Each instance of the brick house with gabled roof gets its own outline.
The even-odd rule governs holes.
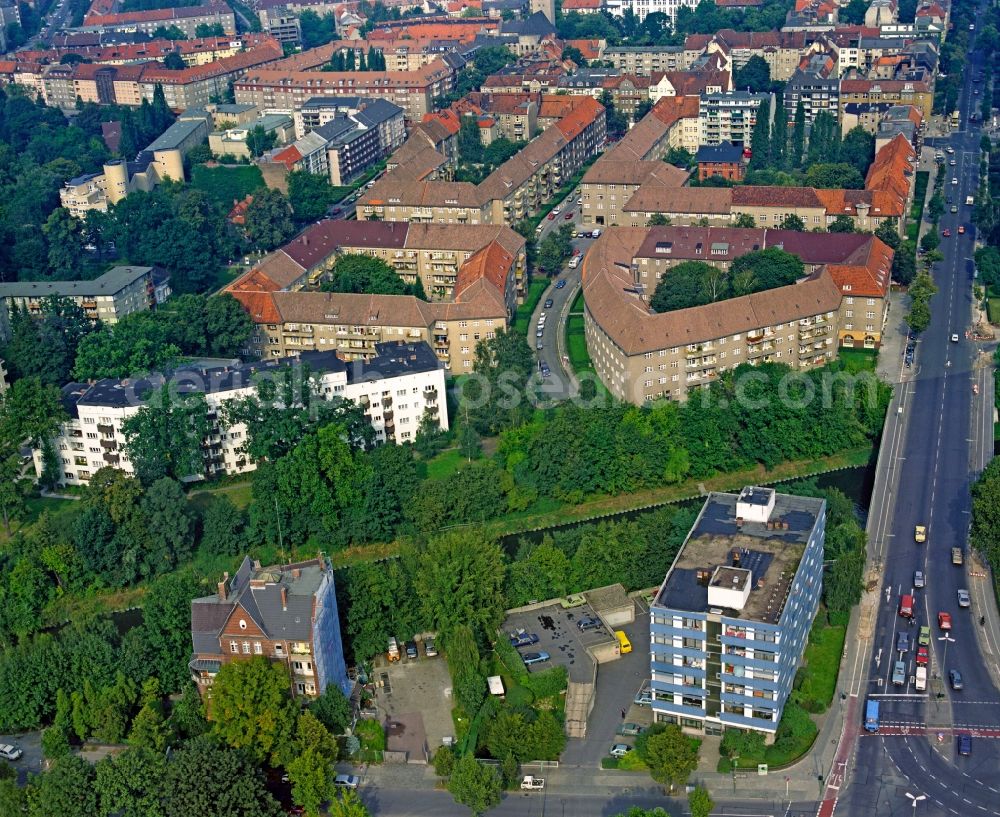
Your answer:
[[[210,698],[211,685],[222,664],[263,656],[273,663],[282,663],[289,671],[291,694],[295,697],[316,697],[333,683],[348,697],[353,685],[347,675],[340,629],[332,565],[324,555],[311,560],[262,568],[260,563],[245,557],[234,577],[226,573],[215,594],[192,600],[192,632],[193,654],[189,664],[193,679],[204,697]]]

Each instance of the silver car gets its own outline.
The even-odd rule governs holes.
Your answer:
[[[958,589],[957,594],[959,607],[963,608],[967,608],[971,606],[971,601],[969,592],[965,589]]]
[[[915,571],[913,579],[913,584],[915,589],[921,589],[925,587],[925,579],[924,575],[922,571]]]

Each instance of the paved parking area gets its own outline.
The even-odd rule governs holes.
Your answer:
[[[625,632],[633,647],[632,652],[622,656],[619,660],[598,665],[595,705],[588,719],[586,739],[569,739],[561,761],[563,765],[599,768],[601,759],[606,756],[612,744],[618,742],[633,744],[635,737],[623,737],[617,734],[623,723],[630,722],[647,725],[652,721],[651,708],[635,706],[632,700],[643,682],[649,678],[649,612],[644,602],[636,601],[636,621],[618,628]]]
[[[549,661],[529,667],[529,671],[542,671],[553,666],[562,665],[566,667],[571,681],[583,683],[588,683],[593,679],[594,661],[586,649],[612,641],[614,637],[603,625],[600,629],[581,633],[576,623],[582,618],[595,616],[588,604],[566,610],[559,603],[527,612],[513,613],[504,621],[503,630],[507,633],[512,633],[520,629],[538,635],[540,643],[519,649],[520,654],[543,651],[551,656]]]
[[[450,711],[453,705],[451,696],[445,693],[452,687],[444,654],[431,658],[424,657],[422,647],[419,658],[414,660],[403,659],[388,665],[383,658],[376,667],[374,674],[376,681],[385,673],[389,684],[376,690],[376,700],[379,710],[379,718],[387,729],[388,748],[408,751],[410,762],[424,759],[422,751],[432,754],[442,742],[442,737],[455,735]]]
[[[0,743],[13,744],[21,748],[23,753],[22,757],[16,761],[8,761],[0,758],[0,763],[6,764],[15,770],[20,785],[25,785],[29,774],[37,774],[42,770],[44,761],[40,743],[41,732],[31,732],[18,735],[0,735]]]

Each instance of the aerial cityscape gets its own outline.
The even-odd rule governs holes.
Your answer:
[[[0,0],[0,817],[897,817],[1000,815],[1000,341],[1000,2],[965,0]]]

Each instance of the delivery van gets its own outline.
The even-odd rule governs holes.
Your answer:
[[[632,646],[626,634],[622,631],[615,631],[615,636],[619,644],[620,650],[620,654],[629,654],[632,650]]]

